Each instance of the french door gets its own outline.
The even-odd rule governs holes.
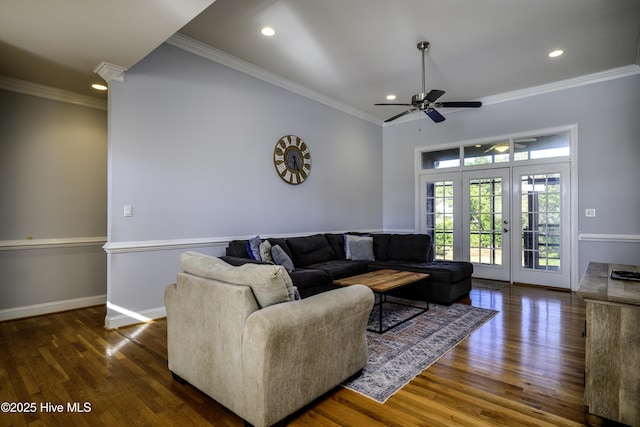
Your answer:
[[[514,228],[520,232],[514,242],[518,254],[512,258],[512,281],[516,282],[566,288],[570,288],[570,166],[566,162],[542,165],[513,167],[513,202]]]
[[[570,288],[570,167],[568,163],[552,163],[539,165],[480,169],[455,172],[439,172],[420,175],[420,231],[431,235],[434,243],[434,258],[442,260],[465,260],[474,263],[474,277],[489,279],[566,288]]]
[[[509,168],[466,171],[462,173],[462,219],[463,259],[472,262],[474,266],[474,276],[480,278],[510,281],[510,238],[509,233],[510,227],[509,220],[510,203],[509,178]]]

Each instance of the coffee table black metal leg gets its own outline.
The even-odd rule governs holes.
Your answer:
[[[378,333],[382,334],[383,332],[383,297],[386,301],[386,296],[383,294],[379,294],[379,298],[380,302],[379,307],[379,329]]]

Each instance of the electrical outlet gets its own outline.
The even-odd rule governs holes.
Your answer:
[[[585,216],[588,217],[596,217],[596,210],[591,208],[587,208],[589,209],[585,209]]]

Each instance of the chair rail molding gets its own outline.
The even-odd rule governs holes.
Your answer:
[[[70,237],[56,238],[34,239],[12,240],[6,240],[0,241],[0,251],[26,250],[35,249],[49,249],[74,247],[101,246],[106,242],[107,238],[106,236],[93,236],[89,237]]]
[[[598,234],[580,233],[578,237],[578,241],[604,242],[611,242],[634,243],[640,243],[640,235],[630,234]]]

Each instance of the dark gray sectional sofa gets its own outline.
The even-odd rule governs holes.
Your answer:
[[[429,278],[398,290],[396,296],[448,305],[468,295],[471,288],[471,276],[473,272],[473,265],[467,262],[451,261],[434,261],[430,235],[420,234],[392,234],[380,233],[372,234],[352,233],[342,234],[317,234],[303,237],[275,238],[267,238],[272,247],[279,245],[292,261],[294,268],[289,273],[302,298],[340,287],[333,284],[334,280],[386,268],[426,273],[430,274]],[[259,263],[264,261],[253,259],[248,240],[235,240],[230,242],[222,259],[233,265],[240,265],[250,262]],[[348,259],[345,249],[345,236],[372,237],[364,244],[370,244],[371,256],[367,257],[351,256],[358,259]],[[354,237],[346,237],[350,242]]]

